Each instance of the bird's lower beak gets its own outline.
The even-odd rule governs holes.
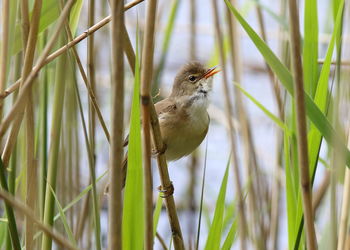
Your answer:
[[[209,68],[204,75],[203,78],[207,78],[211,77],[217,73],[221,71],[221,70],[217,68],[217,66],[214,67],[210,68]]]

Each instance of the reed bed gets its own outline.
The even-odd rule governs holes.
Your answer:
[[[347,1],[281,0],[272,6],[269,1],[255,0],[192,1],[122,0],[101,1],[65,0],[1,0],[0,75],[0,249],[214,249],[350,249],[349,231],[350,175],[349,54],[349,5]],[[164,152],[164,145],[154,104],[168,95],[177,69],[184,63],[198,59],[208,67],[219,65],[222,71],[215,79],[211,105],[208,110],[211,120],[211,126],[205,142],[189,157],[173,163],[167,162]],[[129,158],[124,190],[123,160],[125,156]],[[108,183],[108,194],[103,193]],[[154,159],[151,152],[158,152]]]

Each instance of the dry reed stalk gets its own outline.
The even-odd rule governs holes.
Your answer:
[[[164,240],[157,231],[156,233],[156,237],[161,245],[163,249],[164,250],[168,250],[168,249]]]
[[[252,232],[254,233],[255,240],[259,249],[266,249],[266,240],[264,234],[264,226],[262,212],[262,191],[265,189],[261,182],[260,178],[255,149],[252,137],[249,119],[243,103],[241,91],[236,87],[234,87],[235,104],[239,121],[240,119],[242,137],[243,137],[244,156],[246,176],[250,176],[251,179],[248,190],[249,190],[248,197],[250,212],[255,221],[254,225],[257,225],[257,228],[252,228]],[[230,13],[229,9],[227,7],[228,25],[229,36],[231,47],[231,64],[234,75],[234,81],[240,83],[242,80],[242,60],[240,52],[240,39],[237,22]],[[231,1],[233,5],[237,5],[237,1]]]
[[[109,190],[110,196],[108,202],[108,250],[122,249],[122,170],[123,152],[124,106],[124,68],[123,41],[124,15],[123,0],[112,0],[111,5],[112,20],[111,27],[111,45],[112,73],[111,80],[112,96],[111,119],[111,133],[110,152],[109,175]]]
[[[22,120],[17,119],[24,111],[26,100],[27,91],[30,90],[34,80],[36,77],[39,70],[33,71],[30,66],[29,72],[30,72],[23,82],[21,90],[18,97],[13,105],[11,110],[4,120],[0,125],[0,138],[2,138],[6,132],[12,122],[14,122],[13,127],[9,136],[6,143],[5,148],[2,154],[4,165],[7,166],[15,142],[18,134],[20,124]],[[66,19],[75,0],[69,0],[66,4],[57,22],[56,28],[38,60],[37,65],[42,65],[54,44],[55,44],[60,31],[63,26]],[[30,46],[26,47],[30,49]],[[28,53],[26,50],[26,54]]]
[[[149,0],[146,5],[146,20],[144,36],[144,42],[142,52],[141,77],[141,90],[140,88],[141,99],[142,133],[143,158],[145,201],[145,249],[149,250],[153,248],[153,194],[152,196],[153,188],[151,162],[151,146],[150,123],[150,106],[152,102],[150,95],[153,72],[154,37],[157,6],[157,0]]]
[[[22,35],[23,51],[25,54],[25,51],[27,44],[29,33],[30,26],[29,11],[29,1],[25,0],[21,0],[21,21]]]
[[[51,60],[60,55],[68,49],[70,48],[69,45],[72,46],[87,37],[89,30],[84,33],[83,35],[79,36],[81,40],[77,41],[75,38],[75,43],[70,43],[58,50],[54,53],[50,55],[51,59],[48,55],[52,47],[56,40],[59,31],[62,27],[64,23],[66,15],[69,13],[70,7],[74,0],[69,0],[65,6],[57,22],[56,28],[50,40],[47,44],[41,56],[40,56],[36,65],[32,70],[30,74],[26,80],[23,85],[24,85],[23,92],[26,92],[28,88],[28,85],[32,85],[34,79],[42,67]],[[20,94],[18,98],[13,106],[10,112],[0,126],[0,139],[4,135],[17,112],[21,111],[24,107],[23,106],[23,94]],[[106,24],[110,21],[110,17],[104,18],[105,24],[101,21],[98,26],[100,28]],[[130,8],[138,3],[143,1],[139,0],[126,5],[125,9]],[[17,86],[13,86],[12,91],[19,87]],[[6,157],[3,161],[5,162]],[[6,90],[5,93],[6,96]]]
[[[341,61],[340,64],[342,66],[350,66],[350,61]],[[324,59],[318,59],[318,63],[320,64],[324,64]],[[336,61],[331,61],[332,66],[333,65],[337,65],[339,63]]]
[[[312,207],[312,196],[309,169],[308,153],[307,132],[305,108],[304,91],[303,74],[301,56],[300,43],[299,18],[296,0],[289,0],[289,7],[290,29],[292,63],[294,84],[295,100],[296,105],[297,127],[298,162],[300,171],[300,178],[302,193],[302,198],[306,230],[307,247],[309,250],[313,250],[317,249],[317,243],[314,225],[314,217]]]
[[[339,230],[338,241],[337,246],[337,250],[341,250],[346,249],[345,244],[348,232],[349,209],[350,205],[350,172],[349,168],[345,167],[345,178],[343,191],[342,204],[340,217]],[[350,147],[350,129],[348,132],[348,147]]]
[[[130,39],[126,28],[124,24],[124,50],[128,60],[130,67],[130,68],[134,75],[135,75],[135,54],[133,49],[132,44]]]
[[[76,61],[79,70],[88,92],[90,103],[94,109],[96,113],[107,140],[109,143],[110,141],[110,134],[107,127],[97,102],[97,97],[96,99],[95,91],[89,79],[91,79],[90,77],[88,78],[82,65],[81,59],[80,58],[75,47],[72,47],[72,51],[74,58]],[[67,35],[69,40],[72,40],[72,34],[68,26],[66,27]]]
[[[246,249],[247,224],[245,213],[245,207],[243,195],[243,191],[241,182],[240,178],[241,178],[238,164],[239,164],[237,155],[236,136],[236,132],[232,123],[231,117],[233,113],[233,109],[229,94],[229,86],[227,77],[225,53],[223,47],[223,39],[220,26],[219,16],[217,2],[216,0],[212,0],[213,11],[214,15],[214,21],[216,37],[219,50],[220,60],[220,65],[222,69],[223,81],[225,96],[225,100],[226,118],[228,121],[229,131],[229,138],[231,146],[231,155],[232,159],[231,163],[233,167],[238,204],[239,229],[240,245],[242,250]]]
[[[313,195],[313,208],[314,214],[315,214],[321,203],[321,202],[325,195],[330,183],[330,171],[327,171],[320,185]]]
[[[34,115],[31,89],[29,89],[28,94],[23,97],[25,105],[27,106],[26,115],[26,167],[27,171],[26,180],[26,203],[30,208],[34,209],[35,203],[37,176],[37,170],[35,162],[34,149]],[[33,65],[39,29],[40,16],[42,3],[42,0],[36,0],[34,3],[32,15],[30,23],[30,28],[27,42],[25,45],[25,51],[24,62],[22,72],[22,78],[23,80],[21,84],[20,93],[22,92],[22,86],[29,75]],[[10,145],[11,153],[16,142],[17,135],[24,115],[24,109],[20,112],[14,117],[15,121],[10,134],[14,137],[9,137],[5,146]],[[33,249],[34,224],[30,218],[26,218],[25,223],[25,244],[28,249]],[[27,34],[23,33],[24,37]],[[4,164],[7,166],[8,162]]]
[[[65,249],[77,250],[78,249],[73,246],[72,246],[68,240],[62,235],[58,232],[54,232],[51,227],[50,227],[39,220],[36,216],[33,210],[14,197],[14,196],[7,192],[3,190],[0,190],[0,197],[7,202],[14,208],[24,215],[32,220],[40,230],[49,235],[57,244]]]
[[[279,212],[280,192],[281,190],[278,175],[274,178],[271,195],[271,220],[269,234],[272,244],[272,249],[277,249],[277,238],[279,223]],[[283,121],[284,119],[284,110],[280,87],[278,83],[278,80],[269,66],[265,61],[265,66],[267,70],[270,81],[271,87],[273,91],[275,100],[277,105],[279,118]],[[283,142],[283,134],[280,130],[277,132],[276,139],[277,148],[276,153],[276,163],[274,164],[275,172],[279,174],[279,169],[282,164],[282,156],[280,152],[280,149]],[[267,42],[266,30],[262,11],[261,7],[258,3],[256,6],[257,15],[262,39]]]
[[[187,196],[188,208],[191,214],[187,224],[188,230],[188,239],[189,237],[188,246],[191,248],[194,242],[195,237],[196,233],[196,218],[197,202],[195,189],[197,184],[197,173],[198,165],[199,151],[197,148],[191,155],[190,160],[189,167],[188,165],[190,179],[189,177]],[[196,40],[197,36],[197,31],[196,27],[197,21],[197,17],[196,0],[190,0],[190,29],[189,56],[191,61],[197,60]]]
[[[190,0],[190,59],[192,60],[196,60],[197,56],[196,55],[196,43],[197,32],[196,25],[197,16],[196,9],[196,0]]]
[[[99,250],[101,249],[101,237],[100,233],[101,229],[100,222],[100,218],[98,209],[99,207],[97,194],[96,187],[96,180],[94,155],[92,150],[90,146],[91,144],[88,137],[88,133],[84,116],[82,104],[78,88],[77,83],[78,82],[74,81],[74,89],[75,91],[79,109],[80,117],[82,124],[84,137],[85,141],[85,145],[87,150],[88,156],[88,161],[90,176],[90,180],[92,188],[92,198],[93,210],[92,208],[93,216],[93,220],[95,228],[95,235],[96,249]],[[89,213],[87,213],[84,220],[83,219],[83,223],[89,215]],[[68,23],[67,25],[67,26],[69,30]],[[92,228],[88,228],[89,230]]]
[[[88,78],[90,81],[91,92],[92,92],[94,96],[96,96],[96,92],[95,69],[95,65],[94,40],[94,36],[92,33],[87,40],[87,64]],[[91,150],[93,153],[94,156],[95,154],[95,141],[96,119],[96,114],[94,108],[94,104],[90,102],[89,103],[89,130],[88,128],[89,134],[90,146]],[[95,16],[95,0],[91,0],[89,1],[88,12],[88,27],[90,27],[94,24]]]
[[[165,196],[165,204],[167,209],[167,213],[171,229],[175,250],[181,250],[185,249],[180,225],[178,218],[173,194],[170,194]],[[162,152],[164,146],[159,125],[158,116],[156,112],[152,101],[150,101],[150,105],[152,132],[155,148],[158,152]],[[164,153],[160,153],[157,157],[158,168],[160,176],[161,185],[162,189],[166,190],[172,187],[172,183],[170,179],[166,159]]]
[[[57,50],[46,57],[44,62],[39,64],[38,62],[33,68],[32,71],[36,71],[36,75],[39,72],[42,67],[49,63],[60,55],[74,46],[98,30],[103,27],[111,21],[111,16],[108,16],[103,19],[85,31],[80,35],[75,38],[70,42],[58,49]],[[21,79],[18,79],[18,80],[2,93],[0,93],[0,98],[4,98],[15,91],[15,90],[19,88],[20,83]],[[131,8],[144,1],[145,0],[136,0],[134,1],[129,3],[124,6],[124,11],[125,11]],[[128,48],[128,45],[124,47]]]
[[[0,54],[0,63],[1,61],[0,70],[0,92],[1,94],[5,90],[7,78],[7,71],[9,43],[9,15],[10,10],[9,5],[9,0],[4,0],[2,3],[2,42]],[[0,120],[1,122],[3,111],[3,100],[0,100]]]

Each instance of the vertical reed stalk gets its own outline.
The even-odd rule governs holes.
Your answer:
[[[274,166],[274,170],[276,174],[272,185],[271,200],[271,220],[269,234],[271,241],[272,249],[277,249],[277,237],[279,222],[279,214],[280,190],[280,185],[278,175],[280,167],[282,164],[282,155],[280,149],[283,144],[283,136],[282,132],[278,129],[276,137],[276,160]],[[283,102],[281,96],[281,91],[279,86],[278,81],[273,72],[265,61],[265,65],[270,81],[271,87],[273,91],[275,99],[277,105],[279,118],[283,121],[284,119],[284,111]],[[262,39],[267,42],[266,30],[262,11],[261,7],[258,3],[256,6],[257,15],[261,34]]]
[[[196,0],[190,0],[190,58],[191,60],[195,60],[197,57],[196,52],[196,41],[197,35],[196,22],[197,18],[196,7]]]
[[[216,37],[219,49],[220,59],[220,63],[222,68],[223,74],[223,80],[225,96],[225,104],[227,120],[229,128],[229,135],[231,146],[231,152],[232,162],[235,180],[235,185],[238,198],[238,205],[239,227],[240,245],[242,250],[246,249],[247,222],[245,214],[245,207],[242,188],[241,179],[238,163],[237,151],[236,142],[236,136],[233,125],[231,117],[233,112],[232,104],[229,95],[229,86],[227,77],[226,66],[225,53],[223,47],[223,39],[220,26],[219,15],[217,1],[212,0],[213,11],[214,15],[214,21]]]
[[[4,0],[2,3],[2,44],[0,54],[0,64],[1,62],[0,69],[0,92],[1,94],[5,90],[7,78],[7,71],[9,43],[9,22],[10,10],[9,6],[10,6],[9,0]],[[3,107],[3,101],[4,100],[0,99],[0,120],[2,119]]]
[[[22,36],[23,50],[25,54],[25,52],[26,48],[28,39],[30,26],[29,11],[29,5],[28,7],[29,1],[25,0],[21,0],[20,4],[21,6],[21,18]]]
[[[81,121],[82,121],[83,131],[85,140],[85,144],[87,149],[88,155],[88,160],[92,190],[92,198],[94,218],[95,231],[95,235],[96,249],[99,250],[101,249],[100,221],[99,210],[98,200],[96,188],[96,182],[95,167],[94,169],[95,164],[93,152],[91,148],[91,142],[89,142],[88,134],[85,121],[83,114],[83,108],[81,102],[80,96],[78,90],[77,82],[75,81],[74,83],[75,91],[79,108]]]
[[[174,245],[175,250],[181,250],[185,249],[181,229],[180,224],[178,218],[174,199],[173,194],[165,196],[165,204],[167,209],[167,213],[171,228]],[[164,148],[164,146],[159,125],[158,117],[156,112],[152,100],[150,106],[152,131],[155,147],[158,152],[161,152]],[[159,153],[157,159],[158,167],[162,189],[166,190],[172,187],[172,183],[170,180],[166,159],[164,153]]]
[[[4,200],[5,200],[5,204],[8,204],[11,208],[12,210],[12,207],[16,209],[26,217],[30,217],[33,222],[37,225],[40,230],[49,235],[54,239],[59,246],[63,247],[63,249],[77,250],[68,240],[59,233],[52,230],[52,228],[43,223],[38,219],[36,217],[32,210],[19,201],[7,192],[6,188],[5,190],[0,190],[0,198]],[[13,247],[13,249],[18,250],[22,249],[19,244],[18,247]],[[1,164],[0,162],[0,167],[3,168],[2,162]],[[2,172],[1,170],[0,173]]]
[[[87,46],[87,62],[88,74],[88,78],[90,81],[90,85],[91,89],[94,94],[95,97],[96,95],[95,70],[95,64],[94,41],[94,35],[90,35],[87,41],[88,48]],[[95,154],[95,140],[96,118],[96,114],[93,105],[90,100],[89,105],[89,133],[90,147],[93,154],[94,156]],[[89,27],[93,26],[95,18],[95,0],[91,0],[89,1],[88,12],[88,25]]]
[[[190,160],[189,167],[188,165],[189,171],[189,180],[187,196],[188,208],[191,212],[190,217],[188,220],[188,229],[189,247],[192,247],[192,242],[195,243],[196,217],[197,203],[197,199],[195,199],[196,195],[197,178],[198,160],[200,156],[198,148],[191,155]],[[197,59],[196,41],[197,37],[197,30],[196,26],[197,22],[197,17],[196,0],[190,0],[190,30],[189,55],[191,62]]]
[[[34,151],[34,115],[31,89],[28,90],[28,95],[24,96],[24,102],[27,106],[26,115],[26,170],[27,171],[26,178],[26,188],[27,192],[26,197],[26,203],[30,208],[34,209],[35,203],[36,185],[37,181]],[[21,86],[23,86],[24,82],[28,77],[33,66],[35,52],[39,29],[39,25],[42,2],[42,0],[36,0],[34,3],[33,11],[31,19],[29,35],[28,36],[28,41],[25,47],[25,52],[24,63],[22,73],[22,81]],[[25,224],[25,244],[28,249],[33,249],[34,223],[27,216]],[[15,144],[18,132],[24,113],[24,109],[22,112],[18,113],[12,128],[11,133],[13,137],[9,137],[7,143],[11,147],[11,153]],[[23,37],[27,34],[23,33]],[[6,165],[8,164],[8,159]]]
[[[50,147],[49,151],[48,168],[46,190],[45,196],[44,219],[44,223],[48,225],[53,225],[54,207],[55,200],[51,190],[56,191],[56,186],[58,165],[58,160],[61,134],[62,118],[64,102],[65,86],[66,81],[65,74],[67,59],[66,53],[64,54],[57,60],[56,71],[56,75],[54,91],[53,115],[52,117],[51,128]],[[42,249],[51,249],[52,245],[52,238],[48,235],[44,233],[42,241]],[[63,33],[60,37],[60,44],[63,44]]]
[[[310,178],[309,172],[308,155],[307,130],[305,109],[303,76],[301,56],[300,43],[299,18],[297,4],[296,0],[289,0],[289,13],[291,33],[290,32],[291,40],[291,48],[293,71],[294,85],[296,109],[297,121],[297,133],[298,155],[298,161],[300,172],[300,176],[305,223],[306,224],[307,248],[311,250],[317,249],[317,242],[315,233],[313,212],[312,207],[312,198]]]
[[[346,239],[348,231],[349,208],[350,206],[350,172],[349,168],[345,167],[345,178],[343,191],[342,204],[340,218],[339,229],[339,233],[337,246],[337,250],[341,250],[346,249],[345,246]],[[348,147],[350,147],[350,131],[349,129],[348,136]]]
[[[16,250],[20,250],[21,246],[19,238],[19,234],[17,228],[16,221],[13,210],[11,204],[6,201],[5,204],[5,208],[6,214],[8,221],[8,232],[9,232],[12,245],[12,249]],[[9,191],[6,179],[5,170],[6,170],[5,165],[4,167],[1,157],[0,159],[0,182],[2,190],[0,190],[0,192]]]
[[[40,182],[39,184],[40,188],[39,193],[39,202],[40,218],[43,219],[44,208],[46,187],[47,171],[47,157],[48,135],[48,96],[49,92],[48,89],[49,79],[49,74],[47,68],[45,68],[42,73],[42,78],[40,81],[42,82],[41,87],[40,104],[41,110],[41,114],[42,121],[40,127],[41,140],[40,151],[40,162],[41,160],[39,178]],[[47,41],[48,33],[49,32],[45,32],[42,37],[42,48]]]
[[[264,188],[260,180],[259,172],[256,157],[255,149],[251,133],[250,123],[245,109],[240,90],[234,87],[235,104],[237,112],[241,125],[241,130],[243,139],[245,168],[246,170],[246,176],[250,176],[251,180],[248,188],[249,192],[248,197],[250,211],[255,222],[256,228],[252,228],[256,243],[258,249],[265,249],[266,247],[264,236],[264,228],[263,219],[260,212],[262,208],[262,193]],[[234,73],[234,81],[240,83],[242,79],[242,59],[240,53],[240,34],[239,36],[237,21],[233,19],[232,14],[231,16],[228,7],[227,9],[229,37],[231,46],[231,66]],[[237,1],[231,1],[233,5],[237,5]]]
[[[147,2],[146,13],[146,20],[144,36],[144,43],[142,51],[141,78],[141,87],[140,91],[141,97],[141,109],[142,121],[143,161],[144,173],[145,207],[145,249],[148,250],[153,249],[153,199],[152,194],[153,188],[151,162],[151,148],[150,125],[150,106],[152,102],[150,95],[153,71],[154,36],[157,5],[157,0],[150,0]]]
[[[109,185],[110,196],[108,202],[109,219],[108,230],[108,250],[121,249],[122,247],[122,172],[123,150],[124,108],[124,70],[123,39],[118,39],[123,37],[124,17],[123,0],[113,0],[111,4],[112,19],[111,30],[111,37],[112,75],[111,79],[112,95],[111,124],[110,160]]]
[[[34,66],[32,70],[36,74],[40,71],[42,67],[49,63],[62,54],[95,32],[103,27],[111,21],[111,16],[108,16],[103,19],[85,31],[80,35],[75,38],[72,41],[58,49],[54,52],[49,55],[45,54],[44,61],[38,60],[38,63]],[[5,93],[0,94],[0,98],[3,98],[14,92],[17,88],[18,90],[21,80],[19,79],[7,89],[6,88]],[[125,11],[131,8],[144,1],[145,0],[136,0],[129,3],[124,6],[124,11]],[[70,6],[71,3],[76,0],[69,0],[69,5],[66,5],[65,9]],[[50,41],[52,40],[57,41],[57,36],[55,39],[51,38]],[[64,15],[63,10],[59,19]],[[59,24],[62,25],[60,20]],[[123,47],[127,47],[127,45]],[[59,25],[55,26],[58,27]]]
[[[61,13],[54,31],[37,62],[38,67],[35,69],[30,68],[28,77],[25,79],[21,78],[23,88],[21,90],[18,97],[13,105],[11,110],[9,113],[0,125],[0,138],[2,138],[12,122],[14,123],[3,152],[2,155],[5,167],[7,166],[10,156],[12,152],[14,142],[17,137],[20,125],[22,120],[26,102],[27,100],[27,92],[31,87],[35,78],[40,70],[44,64],[45,60],[51,49],[56,42],[60,31],[70,11],[70,9],[75,0],[68,0],[64,8]],[[27,46],[28,49],[32,46]],[[31,52],[26,52],[26,54]]]

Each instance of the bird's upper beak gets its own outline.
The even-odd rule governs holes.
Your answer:
[[[218,66],[213,66],[215,67],[210,68],[204,73],[203,78],[207,78],[206,79],[212,76],[221,71],[221,70],[216,67]]]

